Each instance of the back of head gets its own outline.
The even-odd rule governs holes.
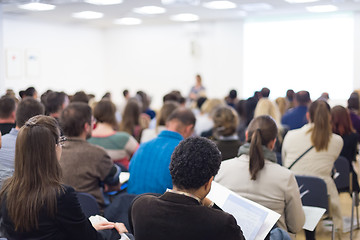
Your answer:
[[[164,95],[163,99],[163,103],[167,102],[168,101],[174,101],[178,102],[180,97],[179,95],[173,92],[169,92],[171,93],[166,93],[168,94]]]
[[[313,145],[317,151],[327,150],[328,146],[331,136],[332,132],[330,112],[330,107],[328,103],[322,100],[319,100],[312,102],[309,108],[310,121],[314,124],[313,125],[309,132],[311,132],[311,140]]]
[[[93,115],[97,121],[103,123],[107,123],[111,125],[116,128],[117,124],[117,121],[115,115],[116,111],[116,107],[113,102],[109,99],[104,99],[102,100],[96,104]]]
[[[27,120],[34,116],[44,114],[45,109],[44,108],[43,104],[36,100],[32,98],[25,98],[19,102],[16,112],[16,126],[20,128],[24,125]]]
[[[254,115],[254,117],[257,117],[263,115],[270,115],[279,125],[280,121],[280,113],[278,109],[272,101],[267,98],[261,98],[258,102],[255,108]]]
[[[229,93],[229,98],[232,99],[236,99],[237,97],[237,91],[234,89],[232,89]]]
[[[347,135],[353,132],[355,132],[354,131],[348,110],[342,106],[338,105],[336,106],[335,106],[331,109],[332,129],[333,132],[341,136]]]
[[[173,183],[177,188],[185,190],[198,189],[210,180],[210,178],[216,175],[219,169],[221,161],[221,154],[216,145],[211,141],[205,138],[199,137],[191,137],[180,142],[180,143],[175,149],[171,157],[171,162],[169,168]]]
[[[55,113],[62,109],[62,105],[63,105],[65,101],[66,95],[64,92],[49,92],[46,97],[45,101],[46,113],[49,114]]]
[[[295,93],[292,89],[288,89],[286,93],[286,97],[289,101],[293,101],[295,94]]]
[[[182,124],[184,126],[195,125],[196,121],[195,115],[193,113],[190,109],[184,108],[180,107],[182,108],[178,108],[170,114],[171,115],[167,118],[166,122],[174,121],[175,120]]]
[[[262,97],[267,98],[269,97],[270,93],[270,89],[265,87],[263,88],[262,88],[260,92]]]
[[[167,118],[169,117],[171,113],[179,107],[179,103],[175,101],[166,101],[163,105],[161,109],[160,110],[159,115],[157,118],[157,126],[165,126]]]
[[[226,105],[224,101],[225,100],[217,99],[207,99],[203,104],[201,108],[201,112],[207,114],[205,113],[209,114],[218,107],[220,106],[224,106]]]
[[[239,121],[238,116],[236,112],[233,108],[226,106],[222,106],[218,108],[217,108],[212,115],[212,117],[214,124],[215,135],[218,137],[223,136],[232,136],[236,131],[238,124]]]
[[[348,102],[348,107],[350,110],[357,111],[359,110],[359,97],[357,93],[355,92],[353,93],[352,93],[350,97],[347,102]]]
[[[256,180],[256,175],[264,166],[265,160],[264,162],[263,146],[267,146],[270,142],[276,138],[278,130],[276,124],[274,120],[271,116],[267,115],[263,115],[255,118],[251,121],[248,127],[247,134],[247,140],[250,144],[250,148],[249,157],[250,155],[249,169],[251,176],[251,180]]]
[[[4,96],[0,98],[0,119],[6,119],[10,117],[11,117],[12,113],[15,111],[16,107],[16,102],[14,98],[15,97],[6,96]]]
[[[61,188],[61,168],[59,164],[55,146],[59,143],[59,135],[60,131],[54,118],[42,115],[38,115],[29,119],[19,131],[16,142],[15,159],[15,170],[13,176],[6,181],[0,194],[2,197],[6,196],[7,202],[7,209],[16,231],[29,231],[38,227],[39,211],[45,207],[49,216],[54,215],[56,208],[56,195]]]
[[[61,115],[60,120],[60,125],[65,135],[71,137],[76,137],[80,136],[83,132],[85,123],[87,123],[91,126],[91,122],[92,112],[90,106],[88,106],[88,104],[81,102],[72,102],[64,109]]]
[[[310,102],[311,101],[310,97],[310,93],[307,91],[300,91],[296,93],[295,96],[297,103],[301,106],[307,106]]]
[[[81,91],[77,92],[72,96],[71,101],[72,102],[82,102],[88,104],[89,100],[88,96],[84,91]]]

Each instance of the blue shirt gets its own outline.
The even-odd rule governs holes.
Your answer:
[[[128,184],[128,193],[134,194],[151,193],[156,193],[163,194],[167,188],[172,189],[172,181],[169,169],[169,165],[171,160],[171,156],[175,148],[183,138],[179,133],[171,131],[165,130],[158,135],[158,137],[150,141],[141,144],[137,151],[133,156],[130,162],[129,170],[130,174],[130,178]]]
[[[303,126],[308,123],[307,119],[306,118],[307,107],[305,106],[298,106],[287,111],[282,118],[281,123],[289,127],[289,130],[297,129],[302,127]]]
[[[9,133],[2,136],[2,146],[0,150],[0,164],[5,167],[14,170],[14,165],[15,149],[16,141],[18,133],[18,132],[19,131],[14,128],[13,127]]]

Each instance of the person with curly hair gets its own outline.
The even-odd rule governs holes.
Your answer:
[[[205,197],[210,191],[213,178],[218,172],[221,160],[221,154],[216,145],[211,141],[205,138],[197,137],[192,137],[182,141],[175,149],[171,157],[170,170],[173,186],[172,190],[168,189],[162,196],[156,196],[149,194],[142,195],[135,199],[129,213],[130,218],[135,236],[136,240],[153,240],[151,239],[162,240],[169,239],[176,240],[185,239],[189,240],[202,239],[214,240],[219,239],[233,240],[238,239],[244,239],[242,231],[233,216],[224,212],[215,204]]]

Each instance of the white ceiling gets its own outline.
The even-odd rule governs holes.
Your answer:
[[[97,27],[114,27],[113,23],[114,19],[125,17],[137,17],[142,19],[144,24],[162,24],[173,23],[169,20],[169,16],[181,13],[191,13],[199,15],[200,22],[205,21],[230,20],[242,19],[246,17],[263,16],[291,16],[297,14],[302,14],[307,13],[305,7],[308,6],[331,4],[335,5],[339,8],[339,12],[348,11],[360,11],[360,0],[323,0],[313,3],[291,4],[283,0],[231,0],[237,4],[237,8],[226,10],[213,10],[205,8],[200,4],[196,6],[184,4],[179,4],[170,6],[166,6],[167,12],[163,14],[152,16],[145,16],[133,12],[131,9],[148,5],[163,6],[160,0],[124,0],[123,3],[117,5],[99,6],[86,3],[81,0],[40,0],[40,2],[54,4],[57,6],[54,11],[34,12],[20,9],[16,6],[20,3],[27,3],[32,1],[14,0],[0,0],[2,7],[4,16],[11,18],[25,18],[31,20],[35,20],[47,22],[51,22],[77,24],[84,24]],[[70,14],[82,11],[96,11],[104,13],[103,19],[89,20],[81,20],[72,18]],[[269,4],[274,8],[271,10],[250,11],[244,13],[243,6],[250,3],[265,3]],[[200,0],[201,4],[210,0]]]

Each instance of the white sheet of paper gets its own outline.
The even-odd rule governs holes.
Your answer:
[[[305,223],[303,227],[303,229],[310,230],[308,231],[313,231],[323,215],[325,213],[326,209],[322,208],[307,206],[303,206],[303,208],[305,216]]]
[[[221,185],[213,181],[211,191],[207,197],[217,204],[221,208],[225,211],[233,215],[237,221],[242,230],[244,235],[247,240],[263,240],[269,232],[280,217],[281,215],[261,205],[242,197]]]
[[[130,176],[130,173],[128,172],[121,172],[119,178],[120,183],[122,184],[128,181]]]

